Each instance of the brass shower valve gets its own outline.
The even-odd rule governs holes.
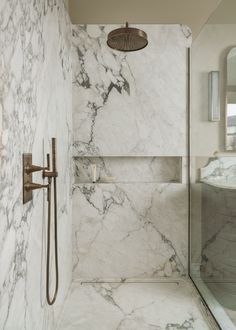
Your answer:
[[[53,167],[51,172],[50,169],[50,156],[51,155],[47,154],[47,166],[41,166],[33,165],[32,162],[32,154],[23,154],[23,203],[27,203],[28,201],[32,200],[32,191],[35,190],[45,188],[49,189],[49,186],[51,183],[52,178],[56,178],[58,176],[58,172],[56,171],[55,160],[55,156],[53,153]],[[40,172],[38,171],[42,171],[42,175],[43,179],[48,177],[48,184],[44,184],[34,183],[33,180],[33,173],[36,172]]]

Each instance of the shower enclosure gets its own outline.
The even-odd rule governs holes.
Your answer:
[[[226,17],[222,20],[222,13],[229,12],[230,1],[223,1],[193,43],[191,58],[191,100],[190,123],[190,275],[195,285],[201,294],[221,329],[236,329],[236,148],[235,144],[236,102],[236,52],[235,48],[236,42],[236,23]],[[216,116],[212,117],[212,110]]]

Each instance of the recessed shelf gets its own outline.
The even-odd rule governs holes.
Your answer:
[[[92,164],[96,164],[96,183],[155,183],[153,182],[161,183],[182,183],[182,157],[73,157],[74,169],[74,183],[92,183],[93,179],[92,170]]]

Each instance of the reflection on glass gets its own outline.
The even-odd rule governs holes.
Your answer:
[[[236,330],[236,220],[236,156],[214,158],[200,157],[191,157],[191,255],[190,274],[209,307],[223,330]],[[233,115],[236,107],[230,107],[229,114]]]
[[[190,275],[213,315],[221,330],[236,330],[236,154],[236,45],[236,18],[235,14],[236,6],[236,0],[222,0],[219,6],[193,43],[192,48],[192,72],[191,119],[190,184]],[[221,78],[224,83],[224,94],[221,99],[225,101],[224,111],[225,115],[225,131],[221,131],[223,120],[219,125],[206,122],[207,102],[207,94],[205,88],[207,84],[207,73],[213,70],[219,70]],[[225,134],[225,145],[222,149],[222,133]],[[225,147],[228,151],[235,151],[228,153],[224,152]],[[201,134],[204,138],[197,139]],[[224,16],[224,23],[221,21]]]

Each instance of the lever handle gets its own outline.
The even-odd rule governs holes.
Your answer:
[[[50,155],[51,154],[47,153],[47,170],[50,170]]]
[[[24,167],[24,169],[26,173],[27,174],[31,174],[31,173],[39,171],[44,170],[44,167],[33,165],[28,165]]]
[[[30,191],[43,188],[48,188],[48,184],[43,185],[45,184],[32,183],[34,182],[30,183],[26,183],[24,186],[24,187],[26,191]]]
[[[54,172],[58,171],[56,169],[56,138],[52,138],[52,171]]]

